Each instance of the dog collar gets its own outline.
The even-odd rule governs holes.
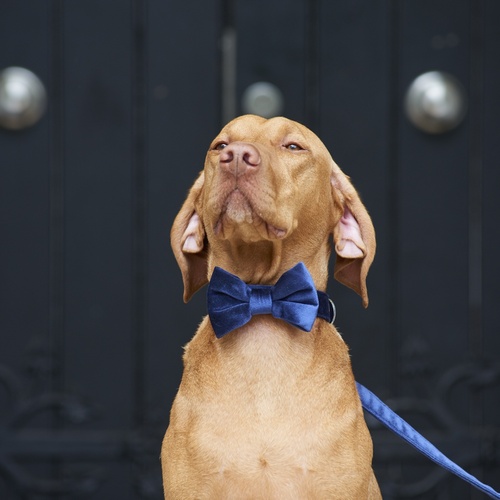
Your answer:
[[[233,330],[246,324],[254,315],[265,314],[270,314],[274,317],[285,321],[305,331],[310,331],[317,317],[321,318],[331,323],[335,320],[336,311],[333,303],[325,292],[317,291],[311,276],[305,265],[301,262],[281,276],[275,285],[253,285],[245,283],[240,278],[218,267],[214,269],[208,288],[207,294],[208,314],[216,336],[220,338]]]

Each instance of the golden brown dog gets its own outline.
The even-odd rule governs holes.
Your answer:
[[[254,316],[248,323],[220,339],[215,337],[209,317],[205,317],[192,341],[185,348],[183,378],[173,406],[161,454],[165,497],[170,500],[207,499],[347,499],[356,500],[381,498],[372,469],[372,444],[356,389],[347,348],[334,326],[318,318],[309,334],[268,314]],[[306,265],[318,290],[326,289],[332,234],[336,253],[335,278],[358,292],[367,307],[366,277],[375,252],[375,236],[371,220],[347,176],[337,166],[320,140],[308,128],[284,118],[265,119],[247,114],[232,121],[220,132],[207,153],[204,169],[195,182],[171,229],[171,244],[183,276],[185,302],[209,280],[216,265],[252,284],[275,284],[282,274],[301,261]]]

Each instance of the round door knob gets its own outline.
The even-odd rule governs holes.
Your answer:
[[[247,87],[242,96],[242,108],[245,113],[253,114],[261,116],[265,118],[271,118],[282,113],[284,100],[282,93],[278,87],[268,82],[257,82]]]
[[[40,119],[44,112],[46,107],[46,92],[43,84],[37,76],[32,72],[24,68],[18,67],[10,67],[0,71],[0,126],[13,130],[18,130],[32,126]]]
[[[406,94],[405,101],[405,109],[408,118],[416,127],[425,132],[433,134],[440,134],[453,129],[461,123],[465,115],[467,106],[465,93],[459,81],[451,75],[444,72],[432,71],[418,76],[411,84]]]

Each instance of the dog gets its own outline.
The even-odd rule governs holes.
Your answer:
[[[221,338],[216,337],[210,318],[205,316],[192,340],[185,346],[183,376],[171,413],[161,452],[164,497],[170,500],[205,499],[330,499],[357,500],[382,498],[372,467],[372,443],[356,389],[347,346],[333,325],[318,316],[309,333],[270,314],[259,314]],[[171,229],[171,245],[183,278],[185,302],[210,280],[217,267],[251,285],[275,285],[283,274],[300,262],[306,266],[318,291],[326,290],[332,239],[336,255],[334,277],[360,295],[365,308],[368,304],[366,277],[376,251],[375,233],[370,217],[348,177],[340,170],[319,138],[305,126],[282,117],[267,119],[252,115],[238,117],[225,126],[212,143],[206,157],[204,168],[193,185]]]

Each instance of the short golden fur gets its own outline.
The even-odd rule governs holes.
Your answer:
[[[172,500],[207,499],[334,499],[357,500],[382,498],[372,470],[372,443],[358,398],[347,347],[333,325],[318,318],[309,334],[269,315],[258,315],[244,326],[217,340],[207,316],[185,349],[183,378],[173,406],[161,453],[165,498]],[[336,253],[335,278],[355,290],[367,306],[366,276],[375,252],[375,235],[371,220],[347,176],[343,174],[317,136],[301,124],[282,118],[265,119],[249,115],[237,118],[223,128],[208,150],[204,167],[175,220],[171,232],[172,248],[182,273],[185,300],[208,281],[216,265],[253,284],[274,284],[280,276],[301,261],[307,266],[318,290],[326,290],[332,234]]]

